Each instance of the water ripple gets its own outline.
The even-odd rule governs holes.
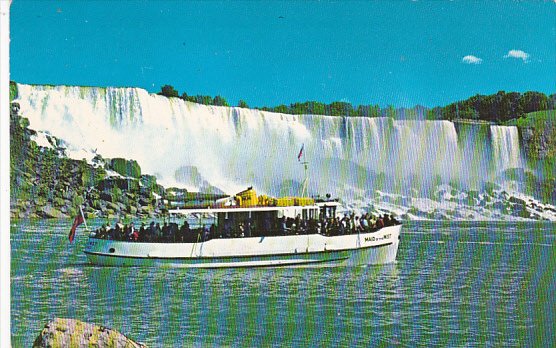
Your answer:
[[[31,346],[37,329],[54,316],[68,316],[113,327],[151,346],[353,346],[355,341],[361,346],[391,345],[400,346],[475,346],[489,343],[504,346],[519,346],[535,340],[542,342],[537,333],[551,330],[547,314],[550,310],[550,301],[538,302],[541,295],[554,293],[553,225],[499,223],[489,226],[460,223],[447,225],[430,222],[411,222],[402,236],[397,262],[391,265],[349,268],[311,268],[199,270],[179,268],[123,268],[90,266],[81,251],[85,242],[79,239],[71,247],[65,242],[69,223],[49,222],[20,222],[12,228],[12,334],[14,346]]]

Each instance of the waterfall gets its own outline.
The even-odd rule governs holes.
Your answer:
[[[496,171],[501,172],[507,169],[514,168],[522,168],[522,163],[520,149],[519,136],[517,127],[513,126],[490,126],[491,133],[494,164],[493,164]]]
[[[152,94],[140,88],[111,88],[52,86],[33,86],[19,84],[18,89],[21,114],[29,119],[31,128],[63,139],[70,149],[69,154],[80,159],[84,156],[84,149],[107,158],[121,157],[138,160],[144,173],[156,175],[164,185],[188,186],[177,173],[193,172],[207,182],[231,194],[253,184],[260,192],[271,194],[289,194],[304,179],[303,167],[296,158],[301,145],[305,144],[305,154],[310,170],[309,192],[361,195],[376,189],[398,190],[456,181],[467,185],[470,180],[481,180],[505,169],[520,166],[519,144],[516,127],[492,126],[492,156],[495,160],[494,169],[485,167],[484,161],[475,161],[477,148],[491,148],[486,144],[469,144],[474,138],[468,137],[462,142],[453,123],[448,121],[399,121],[388,118],[344,117],[313,115],[288,115],[235,107],[207,106]]]

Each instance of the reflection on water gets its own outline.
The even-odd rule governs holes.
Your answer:
[[[180,268],[100,267],[88,265],[82,252],[86,239],[82,234],[72,246],[66,242],[70,222],[52,221],[24,221],[12,226],[12,346],[30,346],[44,324],[53,317],[71,317],[112,327],[150,346],[312,346],[393,345],[412,346],[416,344],[453,346],[470,345],[499,345],[508,346],[533,345],[550,346],[554,335],[542,335],[552,330],[555,286],[554,224],[410,223],[404,226],[397,262],[390,265],[346,268],[274,268],[201,270]]]

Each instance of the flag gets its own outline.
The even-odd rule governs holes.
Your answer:
[[[304,144],[303,144],[298,155],[298,161],[300,161],[301,156],[302,158],[304,148]]]
[[[68,237],[70,242],[73,242],[75,235],[77,227],[83,223],[84,223],[84,218],[81,209],[80,209],[79,213],[75,218]]]

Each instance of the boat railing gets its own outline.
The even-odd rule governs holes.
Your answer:
[[[91,234],[90,238],[130,242],[157,243],[194,243],[205,242],[212,239],[229,239],[255,237],[277,237],[301,235],[322,235],[328,237],[366,233],[374,233],[379,231],[384,227],[400,225],[401,223],[397,221],[394,221],[382,227],[378,227],[363,229],[342,228],[337,226],[324,227],[318,224],[310,227],[305,228],[294,225],[283,228],[277,227],[266,230],[260,229],[254,229],[247,231],[236,228],[232,229],[228,233],[222,230],[218,231],[214,228],[201,227],[189,229],[186,231],[178,231],[178,233],[153,234],[145,231],[136,238],[131,237],[111,230],[103,233],[98,230]]]

